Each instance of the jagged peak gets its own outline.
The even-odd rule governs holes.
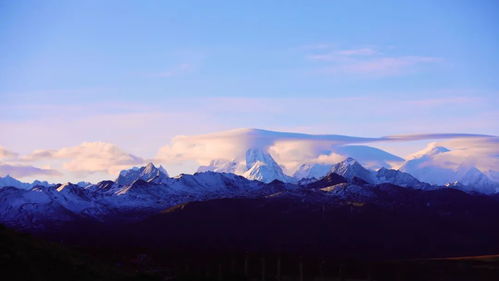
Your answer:
[[[0,179],[14,181],[18,181],[17,179],[13,177],[8,174],[2,177],[0,177]]]
[[[157,168],[160,170],[160,171],[166,175],[168,175],[168,173],[166,169],[161,165]]]
[[[359,162],[349,156],[348,158],[336,164],[331,168],[330,173],[336,173],[350,180],[351,180],[355,177],[361,178],[367,182],[374,182],[373,175],[373,171],[369,170],[362,166]]]
[[[245,158],[247,169],[251,169],[251,167],[255,165],[257,162],[261,162],[265,164],[277,165],[276,161],[273,158],[270,154],[262,149],[256,148],[251,148],[247,150],[245,154]]]
[[[151,162],[149,162],[146,166],[142,167],[145,169],[143,169],[143,173],[150,173],[155,171],[156,170],[162,170],[158,168]]]
[[[157,168],[151,161],[145,166],[139,167],[135,167],[125,170],[121,171],[116,181],[117,184],[122,186],[125,185],[129,185],[139,179],[146,181],[156,180],[160,182],[164,180],[169,177],[167,171],[161,165]]]
[[[355,159],[351,157],[347,157],[346,159],[341,162],[345,163],[350,164],[352,165],[356,163],[358,163]]]
[[[264,148],[253,147],[245,150],[243,154],[232,160],[218,159],[211,160],[208,166],[201,166],[198,168],[198,172],[204,172],[209,171],[231,173],[245,177],[252,180],[257,180],[265,182],[269,182],[275,179],[282,181],[288,182],[292,180],[291,177],[285,175],[282,168]]]
[[[334,165],[333,164],[333,169],[341,167],[359,167],[363,169],[365,169],[358,161],[351,157],[349,157],[344,160],[339,162]]]

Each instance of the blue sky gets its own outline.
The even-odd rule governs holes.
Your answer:
[[[0,145],[18,153],[29,153],[36,149],[57,149],[90,141],[110,142],[134,154],[153,157],[159,148],[177,135],[198,134],[243,127],[311,133],[327,133],[374,137],[393,134],[458,132],[499,135],[499,80],[497,76],[499,68],[499,1],[271,1],[165,1],[5,1],[0,1],[0,106],[0,129],[4,132],[0,137]],[[408,154],[410,149],[397,148],[395,152]]]

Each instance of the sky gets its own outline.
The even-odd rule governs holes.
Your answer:
[[[55,180],[108,178],[119,168],[155,158],[163,147],[179,135],[197,135],[240,128],[258,128],[277,131],[374,137],[403,134],[456,133],[499,135],[499,52],[499,2],[492,1],[152,1],[0,1],[0,100],[0,165],[5,173],[15,168],[49,170],[54,172],[26,173],[26,180],[48,175]],[[379,147],[403,157],[423,148],[430,139],[397,143],[375,144]],[[86,151],[86,157],[91,157],[97,152],[122,159],[113,171],[106,171],[107,161],[76,167],[82,150]],[[53,154],[35,162],[32,156],[41,151],[58,151],[58,157]],[[48,161],[50,157],[59,159],[58,165]]]

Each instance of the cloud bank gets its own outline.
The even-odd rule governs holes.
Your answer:
[[[453,140],[444,143],[457,150],[460,144],[468,150],[465,159],[463,153],[456,153],[457,161],[464,161],[469,158],[479,162],[478,157],[485,159],[483,155],[494,155],[494,150],[497,150],[495,156],[499,152],[492,141],[496,137],[474,134],[420,134],[388,136],[375,138],[367,138],[336,135],[316,135],[270,131],[254,129],[240,129],[211,134],[192,136],[179,136],[174,138],[170,144],[162,147],[156,157],[157,161],[169,166],[174,166],[187,161],[201,165],[207,165],[212,160],[218,159],[231,161],[242,157],[249,148],[257,148],[269,152],[276,161],[285,168],[286,173],[290,174],[302,163],[306,162],[313,163],[335,163],[348,156],[355,158],[368,167],[375,168],[382,166],[399,166],[404,159],[379,149],[362,144],[373,144],[387,142],[403,142],[419,140]],[[493,161],[487,164],[484,160],[480,160],[480,167],[484,169],[494,169],[499,166]],[[480,140],[484,147],[488,147],[485,153],[479,147],[472,144]],[[472,155],[477,152],[476,157]]]
[[[18,154],[14,152],[10,151],[5,148],[1,146],[0,147],[0,160],[4,160],[13,159],[17,158]]]
[[[93,174],[98,174],[101,176],[116,176],[120,170],[128,168],[132,166],[145,164],[145,160],[139,157],[124,151],[114,144],[102,142],[86,142],[79,145],[51,150],[36,150],[26,155],[19,156],[11,153],[10,155],[16,155],[16,158],[10,158],[7,163],[1,163],[0,168],[0,175],[9,175],[20,178],[37,176],[54,177],[68,175],[79,178],[72,180],[79,180],[84,179]],[[37,164],[44,166],[43,168],[36,167]]]
[[[471,137],[469,138],[462,138],[430,143],[424,151],[416,153],[407,158],[412,159],[419,157],[425,151],[434,147],[443,147],[448,148],[451,150],[446,152],[437,154],[433,156],[426,162],[421,165],[435,166],[447,169],[456,170],[464,166],[471,166],[476,167],[482,171],[487,173],[491,170],[499,170],[499,137]]]
[[[63,160],[63,168],[68,171],[75,172],[84,172],[88,173],[99,172],[104,172],[113,175],[117,174],[119,171],[132,165],[144,164],[144,160],[137,156],[125,152],[115,145],[110,143],[100,142],[86,142],[76,146],[63,148],[56,150],[37,150],[30,154],[24,157],[24,159],[33,161],[42,160],[59,159]]]
[[[269,153],[283,168],[289,176],[303,163],[333,164],[341,161],[347,157],[353,157],[369,168],[392,167],[398,168],[407,160],[376,147],[379,143],[387,147],[393,144],[420,141],[434,142],[432,145],[446,146],[450,151],[434,157],[424,164],[447,169],[456,169],[463,165],[474,166],[492,177],[496,177],[499,165],[499,137],[475,134],[421,134],[397,135],[372,138],[325,134],[319,135],[251,129],[238,129],[209,134],[174,137],[170,143],[161,147],[154,158],[148,159],[128,152],[114,144],[106,142],[85,142],[75,146],[64,147],[57,149],[39,149],[25,155],[21,155],[2,147],[0,151],[0,175],[8,174],[21,178],[63,180],[99,180],[114,178],[120,170],[144,164],[149,161],[165,165],[171,175],[195,172],[200,165],[207,165],[213,160],[226,160],[230,161],[243,158],[248,149],[260,149]],[[413,159],[420,154],[412,154],[408,159]]]
[[[18,165],[0,164],[0,175],[4,176],[5,175],[9,175],[15,178],[20,178],[37,176],[41,177],[54,176],[61,176],[62,174],[56,170],[39,168],[38,167],[22,165]]]

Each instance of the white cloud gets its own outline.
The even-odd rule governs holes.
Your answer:
[[[494,180],[498,180],[496,176],[499,172],[499,137],[474,137],[470,138],[458,138],[434,142],[427,145],[425,149],[413,154],[408,157],[408,161],[401,167],[401,169],[426,182],[437,184],[445,184],[450,182],[459,181],[465,184],[476,183],[478,179],[484,187],[491,184],[487,181]],[[490,176],[488,180],[473,168],[476,168],[484,174]]]
[[[494,170],[499,171],[499,137],[484,137],[482,138],[478,138],[454,139],[435,143],[435,145],[442,146],[450,149],[451,151],[439,154],[432,158],[432,165],[438,166],[444,168],[457,169],[460,165],[470,166],[474,166],[483,171]]]
[[[89,174],[88,168],[78,168],[75,163],[64,169],[64,164],[71,159],[55,158],[54,162],[49,160],[59,148],[89,140],[100,140],[107,143],[115,143],[127,153],[145,158],[153,158],[160,148],[169,140],[173,140],[170,146],[163,148],[163,160],[170,163],[167,167],[171,174],[194,171],[197,165],[225,155],[235,155],[238,148],[233,148],[227,141],[208,145],[191,144],[195,148],[190,150],[189,141],[183,144],[182,137],[174,136],[225,130],[229,128],[253,126],[277,130],[360,135],[387,135],[395,131],[407,133],[419,132],[460,131],[483,132],[497,135],[493,120],[497,120],[497,101],[494,96],[478,98],[472,96],[473,92],[435,92],[424,93],[411,92],[386,95],[374,93],[370,96],[333,97],[311,97],[304,98],[290,97],[276,98],[254,97],[234,97],[157,99],[153,102],[83,104],[70,106],[62,105],[32,105],[21,111],[34,118],[0,120],[0,130],[10,134],[0,134],[0,143],[9,149],[0,150],[0,157],[12,157],[0,159],[4,163],[12,165],[28,165],[59,170],[65,175],[60,180],[73,180]],[[309,149],[293,148],[293,142],[289,139],[280,142],[272,152],[276,158],[290,167],[303,159],[310,159],[324,153]],[[372,144],[395,154],[404,155],[417,149],[421,143],[407,146],[396,151],[392,144],[445,137],[460,137],[456,135],[434,135],[393,136]],[[109,171],[99,167],[89,180],[109,179]],[[13,151],[25,152],[34,151],[30,154],[20,156]],[[57,148],[52,150],[38,148]]]
[[[439,134],[403,135],[374,138],[366,138],[335,135],[315,135],[269,131],[252,129],[239,129],[204,135],[175,137],[170,144],[162,147],[157,155],[156,160],[168,166],[174,166],[188,161],[197,165],[206,165],[212,160],[221,159],[229,161],[243,157],[248,148],[258,148],[269,152],[279,164],[283,166],[288,173],[292,171],[300,164],[304,162],[331,163],[337,162],[350,155],[362,162],[377,168],[403,160],[379,149],[363,146],[350,146],[350,144],[385,142],[401,142],[417,140],[466,138],[476,139],[479,135],[455,134]]]
[[[76,146],[63,148],[55,150],[37,150],[30,154],[23,157],[26,161],[53,160],[62,160],[62,169],[66,171],[82,174],[95,173],[101,172],[111,175],[115,175],[121,170],[134,165],[144,164],[144,159],[134,155],[125,152],[115,145],[110,143],[100,142],[86,142]]]
[[[22,178],[32,176],[57,176],[61,175],[58,171],[48,168],[42,168],[30,165],[25,164],[23,160],[20,158],[18,153],[9,150],[1,146],[0,147],[0,176],[9,175],[18,178]]]
[[[376,93],[360,96],[339,96],[332,90],[327,97],[285,97],[277,98],[255,97],[175,98],[159,98],[132,103],[116,102],[81,104],[77,106],[39,104],[17,110],[30,118],[0,120],[0,130],[10,134],[0,134],[0,144],[14,151],[25,153],[41,148],[56,148],[95,140],[118,144],[123,149],[135,155],[153,158],[158,148],[177,135],[196,134],[205,133],[241,127],[257,127],[275,130],[298,131],[313,133],[332,133],[356,135],[384,135],[396,132],[404,133],[456,131],[482,132],[492,134],[498,134],[492,120],[497,120],[497,101],[492,98],[472,98],[473,92],[430,92]]]
[[[210,134],[174,137],[169,144],[160,148],[153,162],[165,164],[171,175],[194,172],[199,165],[206,165],[212,160],[218,159],[233,160],[244,156],[247,149],[258,148],[268,151],[278,163],[282,165],[287,173],[291,174],[299,164],[306,162],[323,163],[333,163],[341,161],[347,156],[352,156],[366,165],[373,165],[371,169],[400,161],[396,156],[374,148],[359,144],[384,144],[388,147],[393,144],[417,141],[437,140],[439,144],[452,148],[451,152],[433,159],[435,165],[454,168],[462,164],[477,166],[482,171],[495,170],[499,165],[498,138],[471,134],[422,134],[400,135],[372,138],[353,137],[338,135],[317,135],[248,129],[239,129]],[[146,159],[124,151],[115,144],[104,142],[86,142],[79,145],[54,149],[39,149],[22,156],[3,148],[4,154],[11,158],[0,163],[0,172],[8,173],[14,176],[46,179],[48,177],[56,181],[79,180],[99,180],[116,176],[119,171],[134,166],[145,164]]]
[[[329,71],[334,72],[338,71],[347,73],[360,74],[369,74],[379,76],[397,75],[412,70],[412,68],[419,65],[433,63],[441,61],[441,59],[432,57],[410,56],[404,57],[387,57],[375,58],[363,61],[358,61],[343,65],[330,67]]]
[[[218,159],[231,160],[237,159],[243,157],[249,148],[256,148],[261,149],[270,153],[280,165],[282,165],[287,169],[293,169],[298,163],[302,162],[306,159],[314,158],[324,153],[330,153],[331,146],[355,142],[366,142],[376,140],[371,138],[362,138],[333,135],[311,135],[296,133],[277,132],[253,129],[238,129],[217,133],[204,135],[190,136],[179,136],[174,138],[170,144],[162,147],[157,155],[156,159],[166,165],[175,165],[187,161],[195,162],[199,165],[206,165],[212,160]]]

